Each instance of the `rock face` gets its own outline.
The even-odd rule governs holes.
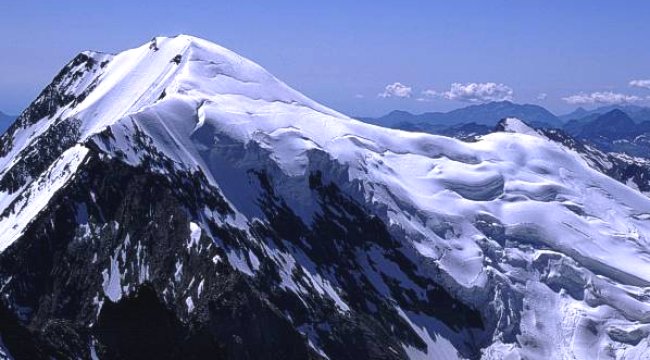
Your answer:
[[[363,124],[311,101],[251,62],[210,42],[188,36],[153,39],[149,44],[115,55],[84,52],[66,66],[0,140],[0,358],[125,359],[139,358],[344,359],[498,359],[518,355],[525,358],[641,358],[648,355],[650,263],[650,199],[599,172],[581,152],[512,118],[501,124],[501,131],[465,142],[440,136],[409,133]]]

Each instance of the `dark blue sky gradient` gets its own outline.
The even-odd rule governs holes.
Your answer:
[[[650,78],[650,1],[543,0],[511,1],[500,0],[482,1],[241,1],[89,1],[0,1],[0,110],[16,114],[29,103],[67,61],[80,51],[90,49],[114,52],[139,45],[156,35],[191,34],[209,39],[252,59],[289,84],[316,100],[351,115],[379,115],[395,108],[417,112],[453,109],[467,104],[444,99],[422,102],[415,100],[424,89],[448,90],[452,82],[498,82],[513,88],[515,101],[541,104],[556,112],[566,112],[576,107],[563,101],[564,97],[582,92],[609,91],[646,97],[650,90],[628,87],[629,80]],[[413,97],[406,99],[377,97],[386,85],[398,81],[413,88]],[[546,100],[537,100],[539,93],[549,94]]]

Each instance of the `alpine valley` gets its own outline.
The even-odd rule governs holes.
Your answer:
[[[0,359],[637,359],[650,358],[650,234],[649,161],[597,148],[582,140],[595,134],[579,129],[573,135],[557,129],[537,130],[514,118],[503,119],[486,133],[464,139],[386,128],[357,121],[308,99],[247,59],[205,40],[185,35],[157,39],[116,55],[85,51],[70,61],[0,138]]]

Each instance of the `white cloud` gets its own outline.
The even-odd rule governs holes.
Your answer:
[[[537,100],[543,101],[547,99],[548,98],[548,94],[546,93],[540,93],[539,95],[538,93]]]
[[[425,97],[433,98],[434,97],[442,96],[442,93],[440,93],[434,90],[429,90],[431,89],[422,91],[422,95]]]
[[[486,83],[453,83],[448,91],[442,92],[438,92],[434,90],[425,90],[422,94],[427,97],[441,97],[450,100],[466,102],[478,103],[496,101],[512,100],[514,92],[511,88],[503,84],[490,82]]]
[[[355,98],[360,99],[362,99],[366,97],[362,94],[357,94],[356,93]]]
[[[564,101],[570,104],[617,104],[632,103],[637,102],[643,100],[639,96],[629,95],[608,91],[610,92],[594,92],[589,94],[585,93],[582,93],[562,98]]]
[[[379,97],[385,98],[394,97],[403,98],[407,98],[411,97],[412,93],[412,88],[403,84],[399,82],[395,82],[395,83],[387,85],[383,93],[378,94]]]
[[[425,90],[421,92],[421,96],[415,99],[416,101],[421,102],[430,102],[434,100],[435,98],[443,96],[441,94],[434,90]]]
[[[629,85],[633,87],[637,87],[641,88],[650,89],[650,79],[645,79],[643,80],[634,80],[630,81]]]

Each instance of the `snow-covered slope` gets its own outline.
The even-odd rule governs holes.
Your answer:
[[[2,139],[0,155],[0,252],[21,241],[31,222],[75,176],[90,150],[133,167],[143,167],[168,177],[180,172],[207,179],[201,188],[212,188],[225,198],[233,213],[219,214],[206,205],[194,216],[191,231],[195,244],[203,233],[225,252],[229,266],[252,278],[261,277],[260,254],[226,245],[212,229],[213,224],[239,229],[256,243],[264,257],[276,267],[281,279],[278,285],[307,302],[309,288],[334,302],[342,314],[359,311],[337,270],[353,265],[358,279],[364,278],[420,339],[424,347],[400,339],[403,352],[411,358],[441,358],[475,356],[498,359],[511,355],[526,358],[642,358],[650,355],[650,199],[593,169],[579,154],[538,133],[516,119],[506,120],[503,132],[492,133],[471,144],[445,137],[387,129],[358,122],[312,101],[273,77],[258,65],[212,43],[189,36],[171,38],[157,38],[141,47],[112,56],[90,52],[53,84],[63,96],[53,110],[50,104],[40,118],[24,114]],[[250,183],[250,172],[266,174],[274,198],[297,215],[304,224],[311,225],[330,211],[314,193],[314,176],[321,176],[385,225],[409,267],[402,265],[372,244],[337,264],[320,262],[300,252],[269,246],[253,229],[256,222],[274,223],[260,203],[260,186]],[[436,285],[481,316],[482,330],[459,330],[421,309],[438,306],[427,293]],[[336,358],[324,350],[327,336],[306,327],[299,327],[317,353]],[[103,286],[104,295],[115,302],[129,292],[129,283],[121,287]],[[104,275],[107,280],[120,271],[117,249]],[[33,166],[30,156],[43,145],[47,150],[43,165]],[[407,297],[397,296],[394,284],[410,292]],[[192,313],[195,301],[187,297],[188,311]],[[304,271],[299,281],[294,273],[298,267]],[[58,141],[43,141],[48,134]]]

